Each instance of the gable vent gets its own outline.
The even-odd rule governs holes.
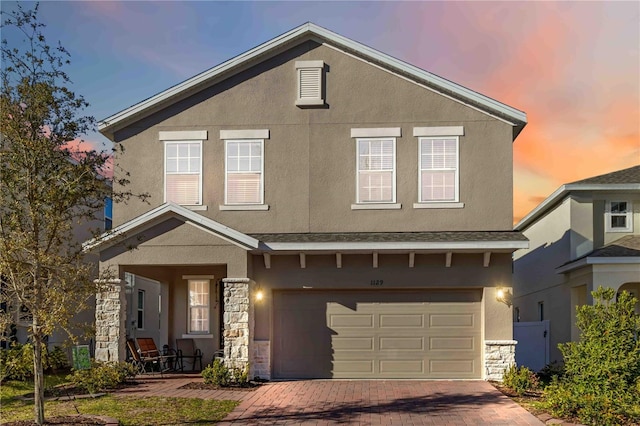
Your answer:
[[[299,99],[306,99],[310,98],[315,99],[321,99],[321,74],[320,69],[313,69],[300,69],[300,86]]]
[[[296,105],[301,105],[305,106],[314,105],[324,105],[324,102],[322,94],[322,74],[324,66],[324,61],[296,61],[297,81],[297,94]]]

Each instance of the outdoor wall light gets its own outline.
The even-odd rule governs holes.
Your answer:
[[[496,292],[496,299],[498,302],[505,303],[509,308],[512,304],[512,295],[508,289],[504,289],[499,287]]]
[[[264,294],[261,288],[258,288],[256,292],[255,297],[256,301],[262,301],[264,297]]]

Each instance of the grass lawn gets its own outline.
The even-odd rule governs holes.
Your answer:
[[[223,401],[186,398],[117,396],[109,395],[97,398],[88,398],[71,401],[45,401],[45,417],[48,418],[80,414],[104,415],[118,419],[121,425],[132,425],[181,424],[185,423],[196,424],[210,424],[221,420],[238,405],[239,401]],[[33,402],[20,400],[16,397],[33,392],[33,384],[28,382],[21,382],[11,381],[0,385],[0,405],[2,409],[0,424],[20,420],[33,420]],[[50,376],[47,381],[46,386],[53,386],[64,381],[62,377]]]

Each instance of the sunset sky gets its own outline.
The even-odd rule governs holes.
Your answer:
[[[59,40],[71,53],[71,65],[67,70],[74,84],[71,89],[84,96],[91,106],[86,112],[101,120],[293,28],[309,21],[526,112],[529,123],[514,144],[514,218],[516,222],[563,183],[640,164],[640,2],[232,2],[44,2],[40,5],[40,20],[47,25],[44,33],[51,44]],[[91,133],[85,139],[98,145],[110,142],[98,133]],[[11,45],[20,42],[13,33],[2,30]],[[14,10],[16,3],[1,1],[2,11]],[[32,7],[34,3],[23,2],[24,7]]]

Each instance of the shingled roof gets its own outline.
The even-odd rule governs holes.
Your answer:
[[[620,170],[605,174],[588,178],[570,183],[573,184],[617,184],[636,183],[640,183],[640,165],[632,167],[626,169]]]
[[[277,233],[249,234],[251,237],[267,243],[279,243],[336,242],[478,242],[529,241],[521,233],[510,231],[452,231],[450,232],[376,232],[352,233]]]
[[[612,242],[596,250],[584,257],[640,257],[640,235],[628,235]]]

